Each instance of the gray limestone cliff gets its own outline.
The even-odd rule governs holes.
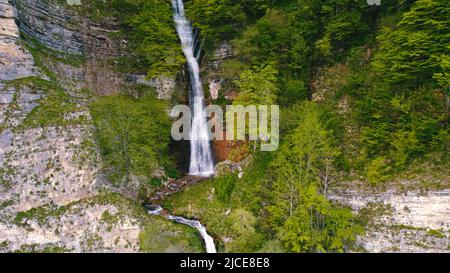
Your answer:
[[[63,1],[51,0],[0,0],[0,252],[20,251],[125,252],[149,251],[162,252],[201,251],[197,237],[183,227],[147,214],[141,205],[121,195],[110,191],[110,186],[102,174],[102,163],[94,139],[91,117],[85,103],[86,98],[85,89],[102,96],[117,93],[125,84],[140,83],[155,87],[161,99],[170,99],[176,84],[171,78],[147,79],[142,75],[128,75],[118,72],[111,61],[118,56],[123,41],[112,38],[118,27],[113,19],[105,24],[89,20]],[[390,188],[377,192],[366,191],[344,186],[331,192],[328,197],[337,202],[350,206],[356,212],[368,214],[367,233],[358,239],[363,252],[450,252],[450,192],[444,189],[421,191],[417,190],[397,191]],[[206,79],[212,99],[217,99],[223,81],[220,76],[221,65],[233,54],[230,44],[223,43],[205,65],[208,75]],[[448,174],[438,183],[448,183]]]
[[[128,74],[120,72],[116,64],[117,60],[123,53],[121,49],[126,45],[126,41],[117,36],[119,29],[118,22],[112,17],[106,20],[96,21],[91,19],[73,6],[68,5],[66,1],[54,0],[11,0],[17,10],[17,20],[19,29],[25,38],[45,47],[46,51],[53,53],[42,57],[40,61],[52,72],[58,76],[59,80],[68,89],[78,90],[87,89],[98,95],[110,95],[116,93],[128,84],[139,83],[145,84],[155,88],[160,99],[170,99],[175,87],[175,80],[170,78],[157,78],[149,80],[145,80],[143,75]]]
[[[58,5],[51,5],[49,1],[14,1],[18,11],[7,0],[0,0],[0,245],[0,252],[13,252],[17,251],[34,252],[135,252],[142,251],[165,252],[202,251],[198,237],[187,228],[148,214],[140,204],[112,190],[108,182],[103,177],[101,169],[102,163],[93,135],[93,127],[89,111],[84,102],[82,88],[96,86],[93,91],[101,93],[117,92],[120,76],[105,66],[104,70],[96,64],[114,45],[106,40],[105,31],[89,26],[91,37],[79,31],[80,24],[72,28],[67,27],[73,15]],[[61,54],[66,53],[75,56],[87,56],[88,61],[78,66],[58,56],[50,58],[52,50]],[[19,34],[20,30],[40,42],[42,49],[22,40]],[[98,78],[94,82],[90,77]]]
[[[373,252],[450,252],[449,246],[450,230],[450,192],[447,190],[440,190],[420,191],[414,190],[403,192],[397,192],[393,190],[388,190],[383,192],[371,193],[348,189],[338,191],[329,196],[331,199],[350,206],[355,212],[366,213],[370,217],[366,226],[366,235],[358,237],[358,242],[360,246],[364,251]]]

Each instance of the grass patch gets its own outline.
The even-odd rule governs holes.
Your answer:
[[[427,229],[427,235],[432,236],[438,238],[445,238],[446,236],[441,231],[433,229],[429,229],[428,231]]]
[[[199,234],[194,229],[187,226],[166,221],[159,217],[154,217],[153,221],[144,228],[139,235],[140,250],[144,252],[155,253],[192,253],[205,252],[201,242]]]
[[[19,91],[20,89],[25,87],[36,93],[42,93],[43,97],[37,101],[38,105],[30,112],[22,123],[18,128],[21,129],[51,126],[66,126],[74,124],[78,124],[86,122],[86,117],[82,116],[75,118],[67,118],[66,114],[75,112],[81,109],[71,101],[71,99],[59,85],[51,81],[48,81],[35,76],[28,77],[7,82],[7,86],[12,86]]]
[[[17,226],[28,227],[27,220],[34,220],[41,226],[45,225],[50,217],[58,218],[62,215],[67,211],[68,207],[58,207],[50,205],[46,205],[41,207],[33,208],[27,211],[22,211],[17,213],[13,223],[17,225]]]
[[[7,200],[0,203],[0,211],[14,204],[15,202],[12,200]]]
[[[56,245],[52,244],[47,245],[43,246],[36,244],[32,244],[30,245],[22,245],[20,249],[15,251],[15,253],[66,253],[71,251],[70,249]]]
[[[207,227],[208,233],[214,237],[219,251],[230,252],[256,252],[263,244],[268,235],[264,228],[266,225],[263,216],[263,207],[260,200],[264,188],[262,177],[266,176],[267,167],[271,159],[270,153],[261,153],[256,156],[257,158],[245,171],[244,176],[239,180],[236,175],[226,175],[216,178],[209,179],[188,188],[168,198],[163,205],[175,215],[182,215],[187,218],[198,219]]]

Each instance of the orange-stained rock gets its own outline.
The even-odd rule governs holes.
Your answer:
[[[248,155],[247,153],[248,149],[246,147],[246,141],[237,141],[217,140],[213,140],[213,148],[216,159],[217,162],[221,162],[228,159],[234,162],[239,162]],[[225,138],[225,131],[224,133],[224,140]]]

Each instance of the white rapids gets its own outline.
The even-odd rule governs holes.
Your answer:
[[[191,23],[186,19],[183,0],[172,0],[172,4],[174,12],[174,19],[178,35],[180,39],[183,52],[186,58],[190,75],[191,89],[190,99],[191,109],[193,109],[192,125],[190,135],[190,145],[191,149],[189,175],[208,177],[214,175],[214,164],[211,151],[206,114],[204,104],[204,96],[200,73],[199,65],[195,54],[196,44],[196,38],[193,32]]]
[[[166,218],[181,224],[187,225],[194,228],[198,230],[205,244],[207,254],[208,253],[217,253],[213,238],[207,233],[205,226],[202,225],[199,221],[186,219],[182,217],[179,216],[167,215]],[[163,216],[162,211],[163,213],[163,211],[162,207],[158,206],[156,207],[148,210],[148,213],[152,215],[158,215]]]

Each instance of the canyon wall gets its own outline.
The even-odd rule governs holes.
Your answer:
[[[146,251],[163,252],[202,251],[197,248],[192,248],[189,240],[200,240],[185,229],[168,221],[149,215],[140,204],[115,192],[103,176],[101,159],[93,136],[94,130],[90,114],[81,89],[85,87],[94,87],[93,91],[101,95],[116,92],[123,76],[111,71],[108,66],[98,65],[100,60],[114,53],[114,42],[107,39],[106,31],[85,25],[83,21],[72,23],[80,18],[58,5],[53,5],[48,1],[14,1],[19,11],[5,0],[0,0],[0,245],[0,252],[133,252]],[[66,63],[59,58],[64,54],[87,57],[87,61],[78,66]],[[49,47],[38,50],[20,37],[19,31]],[[62,55],[50,59],[48,52],[54,50]]]
[[[363,251],[374,252],[450,252],[449,246],[450,230],[450,192],[447,190],[433,190],[425,191],[411,190],[404,192],[399,192],[392,189],[381,192],[374,193],[366,192],[350,189],[336,191],[328,197],[333,200],[349,206],[356,212],[367,214],[368,220],[366,227],[366,235],[358,237],[358,242]]]
[[[193,250],[186,245],[186,232],[178,226],[148,215],[140,205],[118,194],[106,192],[110,186],[103,176],[101,159],[93,137],[93,127],[86,101],[85,88],[97,95],[115,94],[126,84],[141,83],[155,87],[160,98],[169,99],[175,87],[174,79],[145,79],[144,75],[128,75],[117,71],[113,61],[119,54],[123,41],[112,38],[118,27],[116,22],[97,23],[78,13],[64,1],[50,0],[15,0],[11,2],[0,0],[0,251],[74,251],[141,252],[139,236],[148,230],[152,235],[146,235],[154,246],[153,251],[170,252]],[[376,193],[353,190],[349,185],[328,195],[332,200],[352,207],[355,212],[368,212],[367,234],[358,238],[363,251],[376,252],[449,252],[450,196],[448,190],[398,192],[391,189]],[[226,43],[221,45],[207,64],[208,76],[204,79],[213,100],[220,96],[222,80],[218,73],[224,61],[232,55],[232,48]],[[230,148],[224,143],[216,143],[215,148],[220,160],[228,158]]]
[[[170,99],[175,87],[175,79],[164,77],[147,80],[144,74],[131,74],[120,72],[117,66],[117,58],[123,55],[123,49],[127,42],[119,36],[119,24],[115,18],[109,17],[105,20],[93,20],[76,6],[68,5],[67,1],[53,0],[12,0],[12,4],[16,7],[18,27],[25,38],[36,42],[52,52],[53,58],[41,58],[42,65],[46,66],[52,72],[58,76],[60,82],[64,84],[67,89],[76,90],[87,89],[98,95],[111,95],[123,90],[125,85],[139,83],[154,87],[160,99]]]

